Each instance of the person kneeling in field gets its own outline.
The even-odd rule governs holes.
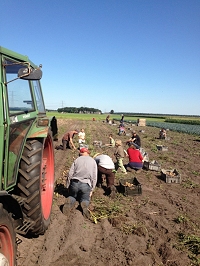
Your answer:
[[[162,139],[166,139],[166,131],[163,127],[159,132],[159,138]]]
[[[97,164],[98,170],[97,188],[98,187],[102,187],[103,180],[102,175],[105,175],[106,177],[106,186],[107,184],[106,191],[106,195],[110,195],[111,199],[115,197],[116,189],[114,185],[115,178],[115,174],[114,172],[115,166],[113,160],[112,162],[112,158],[105,154],[98,153],[93,156]]]
[[[132,131],[132,137],[125,143],[128,144],[133,142],[134,143],[136,148],[139,149],[140,149],[141,145],[141,140],[139,136],[136,132],[137,131]]]
[[[83,127],[80,132],[78,134],[79,141],[79,145],[82,144],[86,143],[85,142],[85,133]]]
[[[120,136],[121,135],[126,135],[126,131],[124,125],[121,124],[119,127],[118,135]]]
[[[88,209],[93,190],[95,189],[97,181],[97,166],[95,160],[91,157],[89,156],[90,152],[87,148],[81,148],[80,151],[80,155],[73,163],[69,171],[69,173],[67,181],[67,188],[69,188],[69,197],[67,198],[65,203],[63,207],[63,214],[68,215],[74,206],[76,202],[77,198],[78,199],[81,206],[83,212],[83,216],[89,219],[90,219],[90,213]]]
[[[75,144],[74,146],[73,139],[74,135],[79,133],[79,131],[78,130],[74,130],[72,131],[66,132],[64,135],[62,139],[63,149],[63,150],[67,150],[65,149],[67,148],[71,149],[71,147],[74,149],[76,149]]]
[[[101,148],[106,147],[115,147],[115,141],[112,134],[110,134],[109,137],[109,144],[102,145]]]
[[[143,168],[143,160],[144,160],[139,150],[136,148],[135,143],[131,142],[129,144],[129,148],[127,149],[127,153],[129,158],[129,162],[126,166],[127,171],[132,171],[133,169],[139,171]]]

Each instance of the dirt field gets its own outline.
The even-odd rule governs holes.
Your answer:
[[[70,150],[64,151],[55,149],[56,185],[50,226],[44,235],[33,239],[29,239],[18,235],[18,266],[61,266],[65,265],[86,266],[119,266],[123,265],[142,266],[160,265],[179,266],[200,265],[200,210],[199,206],[200,188],[200,137],[171,131],[167,132],[169,140],[157,140],[159,128],[133,126],[129,125],[127,131],[129,135],[132,128],[141,136],[142,146],[148,154],[150,161],[155,160],[160,164],[163,169],[176,169],[181,175],[182,180],[181,184],[171,183],[165,183],[161,178],[160,172],[144,170],[140,173],[129,172],[125,177],[119,170],[116,174],[116,186],[119,190],[119,180],[134,177],[142,184],[142,195],[125,197],[122,193],[117,193],[115,200],[105,196],[103,188],[96,188],[91,200],[90,209],[97,219],[97,223],[84,219],[78,205],[67,218],[61,211],[67,195],[64,176],[68,171],[73,161],[78,155],[78,150],[74,151]],[[55,145],[60,144],[63,133],[68,130],[85,128],[87,142],[90,146],[92,155],[99,150],[92,145],[94,140],[99,140],[105,143],[109,142],[108,134],[113,133],[115,139],[121,138],[126,149],[125,141],[131,136],[117,136],[118,130],[116,125],[109,125],[100,121],[86,121],[58,120],[59,138]],[[168,151],[158,151],[156,146],[161,144],[168,147]],[[102,148],[108,155],[113,156],[114,148]],[[129,162],[126,157],[124,163]],[[75,142],[77,147],[77,140],[75,136]]]

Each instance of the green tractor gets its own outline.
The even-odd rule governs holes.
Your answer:
[[[42,75],[41,66],[37,66],[32,63],[27,56],[24,56],[4,48],[0,46],[0,56],[1,60],[0,69],[0,84],[1,88],[0,101],[1,108],[0,115],[0,173],[1,171],[0,182],[0,260],[6,263],[1,265],[16,266],[16,234],[37,236],[44,233],[48,227],[50,220],[54,189],[54,150],[53,139],[56,135],[57,128],[56,119],[52,120],[47,117],[44,104],[40,81]]]

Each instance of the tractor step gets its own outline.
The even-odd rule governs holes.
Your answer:
[[[22,225],[19,225],[19,226],[15,228],[16,233],[23,235],[26,235],[30,229],[34,226],[35,222],[33,221],[28,220],[24,220]]]
[[[12,193],[12,197],[16,199],[20,206],[24,205],[24,203],[26,199],[20,196],[13,194]]]

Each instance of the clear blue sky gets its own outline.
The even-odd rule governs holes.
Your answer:
[[[1,41],[0,45],[7,48],[28,56],[34,63],[43,65],[43,77],[41,81],[44,95],[46,108],[58,109],[65,106],[99,108],[103,113],[112,110],[116,112],[131,112],[200,115],[200,0],[47,0],[19,0],[1,1]]]

